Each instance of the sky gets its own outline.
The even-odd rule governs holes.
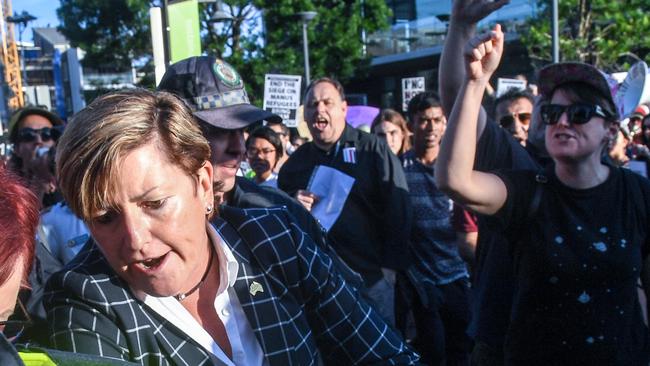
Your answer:
[[[48,26],[55,27],[59,25],[59,21],[56,14],[56,10],[60,4],[58,0],[12,0],[12,9],[14,14],[23,12],[23,10],[36,17],[37,19],[29,23],[22,36],[23,41],[31,42],[33,39],[32,27],[46,27]],[[18,28],[15,28],[16,41],[19,37],[18,32]]]

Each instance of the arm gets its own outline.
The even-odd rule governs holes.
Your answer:
[[[436,162],[435,173],[436,185],[455,201],[479,213],[486,214],[494,214],[502,207],[507,196],[507,192],[504,182],[494,174],[485,173],[473,170],[476,148],[477,137],[475,132],[479,113],[481,99],[491,76],[498,66],[503,50],[503,34],[498,24],[494,30],[479,36],[472,38],[464,48],[466,72],[466,81],[462,86],[449,119],[446,132],[441,145],[440,154]]]
[[[455,0],[453,4],[448,33],[445,42],[439,65],[439,92],[444,111],[449,115],[465,77],[465,71],[462,64],[463,56],[463,48],[469,39],[473,37],[476,30],[476,24],[494,11],[509,3],[509,0],[490,1],[486,0]],[[481,106],[477,128],[477,134],[480,138],[487,119],[486,111]]]

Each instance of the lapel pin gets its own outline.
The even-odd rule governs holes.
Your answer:
[[[261,284],[255,281],[253,281],[250,286],[249,290],[251,294],[251,295],[255,296],[258,292],[264,292],[263,288]]]
[[[343,148],[343,158],[345,163],[357,164],[356,163],[356,148],[354,147]]]

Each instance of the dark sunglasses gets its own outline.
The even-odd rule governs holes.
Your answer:
[[[507,128],[511,127],[515,122],[515,118],[519,119],[522,123],[529,123],[531,118],[531,113],[515,113],[513,114],[504,116],[499,119],[499,122],[502,127]]]
[[[554,104],[541,105],[540,114],[542,122],[547,125],[553,125],[557,123],[562,115],[566,110],[568,121],[573,124],[585,124],[590,121],[592,117],[599,116],[597,117],[607,118],[608,114],[599,105],[581,104],[572,104],[567,106]]]
[[[52,140],[56,141],[61,135],[61,131],[56,127],[53,128],[45,127],[40,129],[23,128],[18,131],[18,140],[21,142],[33,142],[37,140],[39,135],[42,141],[48,141]]]

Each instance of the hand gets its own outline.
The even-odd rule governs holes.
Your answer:
[[[505,5],[509,4],[510,0],[457,0],[453,1],[451,17],[456,24],[473,25]]]
[[[498,66],[503,52],[504,35],[498,23],[493,30],[473,37],[465,46],[464,53],[466,64],[466,72],[468,80],[481,80],[488,82],[490,78]]]
[[[39,193],[53,193],[56,189],[56,179],[51,169],[51,165],[53,164],[53,157],[48,152],[47,154],[36,156],[35,158],[28,162],[28,170],[30,178],[32,184]]]
[[[305,190],[298,190],[295,195],[295,198],[309,211],[311,211],[313,205],[317,203],[318,201],[318,197],[313,193],[309,191]]]

